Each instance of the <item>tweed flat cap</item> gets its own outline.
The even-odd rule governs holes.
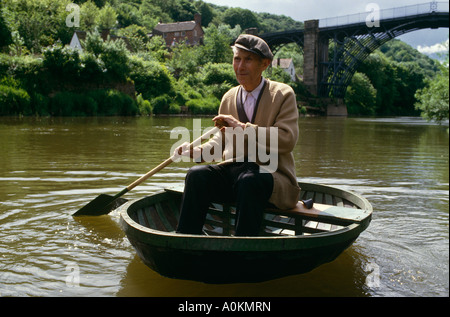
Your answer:
[[[256,54],[264,58],[268,59],[273,60],[273,54],[269,46],[264,40],[259,37],[253,35],[245,34],[241,34],[235,42],[234,47],[248,51]]]

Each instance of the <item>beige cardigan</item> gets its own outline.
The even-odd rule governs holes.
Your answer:
[[[267,84],[262,92],[254,123],[247,123],[244,131],[236,129],[232,132],[239,135],[239,131],[244,134],[246,147],[250,135],[257,138],[257,149],[262,146],[267,147],[270,158],[276,155],[277,165],[271,172],[274,179],[274,186],[272,195],[269,202],[281,209],[288,209],[294,207],[298,201],[300,190],[296,181],[294,158],[292,152],[298,140],[298,113],[295,94],[291,87],[285,84],[267,80]],[[222,165],[239,160],[236,155],[237,151],[235,145],[231,142],[225,142],[227,131],[218,134],[202,146],[202,152],[221,154]],[[231,115],[238,119],[237,100],[239,95],[239,86],[233,88],[225,94],[220,105],[219,114]],[[276,127],[278,132],[277,147],[270,148],[270,134],[275,129],[270,130],[270,127]],[[266,144],[262,145],[264,133],[266,137]],[[256,162],[262,166],[258,156]],[[244,156],[247,156],[248,152],[246,148]],[[246,129],[255,129],[250,132]],[[278,149],[278,153],[273,152]]]

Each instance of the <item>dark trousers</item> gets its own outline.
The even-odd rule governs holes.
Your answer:
[[[243,163],[234,163],[223,165],[206,165],[196,166],[190,169],[186,177],[181,209],[181,213],[177,232],[189,234],[201,234],[208,208],[212,202],[223,203],[234,203],[236,206],[236,236],[254,236],[258,235],[262,220],[264,209],[267,205],[273,189],[273,176],[269,173],[260,173],[258,164],[248,162]]]

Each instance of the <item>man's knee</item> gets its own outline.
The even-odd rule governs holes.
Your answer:
[[[189,169],[186,176],[186,182],[204,182],[208,180],[211,176],[211,172],[208,167],[209,166],[200,165],[199,166],[195,166]]]
[[[268,195],[269,197],[272,192],[273,186],[273,179],[272,175],[268,174],[264,174],[249,172],[251,173],[245,173],[240,176],[237,183],[237,190],[243,191],[247,194],[257,194],[260,198],[264,197]]]

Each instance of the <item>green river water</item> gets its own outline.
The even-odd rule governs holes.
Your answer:
[[[299,119],[300,139],[294,151],[298,180],[336,186],[359,193],[372,203],[374,210],[372,223],[353,245],[334,261],[320,267],[309,273],[256,284],[210,285],[161,277],[142,263],[120,228],[118,214],[114,212],[107,216],[75,218],[71,214],[102,193],[114,194],[169,157],[171,147],[177,140],[169,137],[176,127],[193,128],[193,118],[169,117],[141,118],[0,118],[0,296],[228,296],[290,296],[449,296],[449,143],[448,124],[439,126],[417,118],[303,118]],[[171,165],[126,195],[127,199],[139,198],[183,182],[189,163],[180,163]],[[210,118],[202,118],[202,127],[212,126]]]

